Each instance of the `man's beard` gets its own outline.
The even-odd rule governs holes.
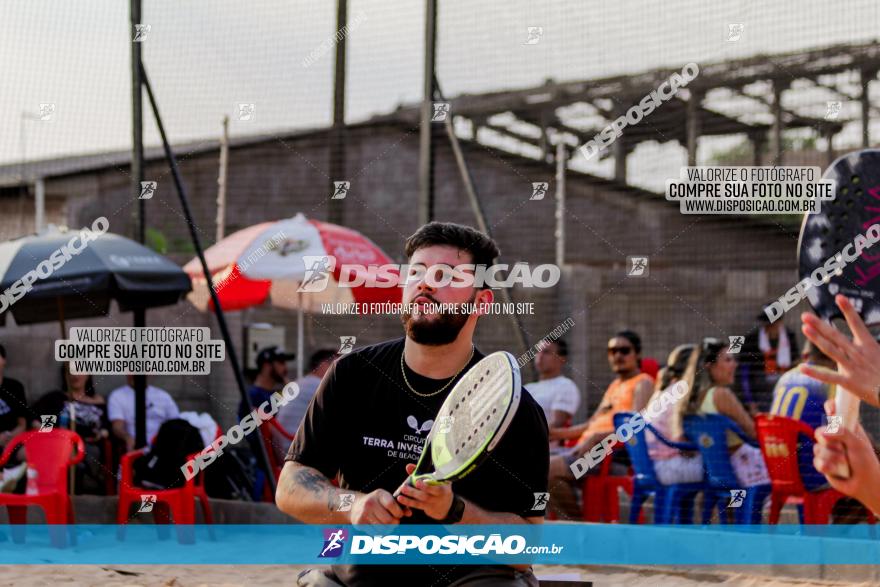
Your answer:
[[[437,314],[428,320],[415,320],[411,313],[405,312],[401,314],[401,319],[408,337],[417,343],[430,346],[439,346],[449,344],[455,341],[470,315],[466,313],[451,313],[445,312]],[[473,304],[477,294],[475,291],[467,304]],[[437,303],[431,297],[431,303]]]

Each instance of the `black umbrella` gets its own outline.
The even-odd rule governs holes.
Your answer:
[[[5,321],[6,314],[11,314],[19,325],[56,321],[61,323],[62,338],[66,338],[65,320],[109,315],[110,300],[115,300],[122,312],[176,304],[191,290],[191,280],[179,266],[155,252],[127,238],[106,232],[107,220],[100,217],[89,231],[52,231],[44,234],[24,237],[0,244],[0,324]],[[137,446],[141,446],[141,431],[145,429],[145,386],[143,377],[135,377]]]
[[[0,244],[0,292],[4,292],[5,299],[0,298],[0,318],[10,312],[18,325],[108,315],[111,300],[116,300],[121,312],[175,304],[191,290],[190,278],[176,264],[140,244],[119,235],[89,231],[56,232],[25,237]]]

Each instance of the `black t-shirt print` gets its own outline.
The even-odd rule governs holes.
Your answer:
[[[368,493],[378,488],[393,492],[406,478],[405,464],[417,462],[435,416],[454,382],[443,392],[432,397],[420,397],[410,391],[401,375],[400,362],[405,340],[402,338],[360,349],[337,360],[324,377],[290,448],[286,459],[314,468],[331,479],[339,474],[341,488]],[[535,493],[547,492],[549,457],[547,449],[548,429],[543,412],[524,388],[521,401],[510,428],[487,460],[468,476],[452,485],[454,492],[488,511],[506,512],[528,517],[545,515],[542,508],[532,509],[536,502]],[[453,580],[450,576],[466,572],[468,567],[448,567],[426,567],[382,568],[384,573],[406,572],[407,580],[417,575],[425,579],[424,585],[444,585]],[[380,567],[362,565],[355,570],[336,568],[338,574],[349,584],[378,580]],[[445,382],[422,377],[406,367],[407,380],[419,393],[429,393],[441,387]],[[415,510],[412,517],[403,519],[401,523],[436,523],[421,512]],[[476,350],[469,367],[485,356]],[[445,574],[443,582],[435,582]]]
[[[0,383],[0,433],[14,429],[18,423],[19,418],[29,419],[29,412],[27,407],[25,393],[23,385],[18,381],[5,376]]]

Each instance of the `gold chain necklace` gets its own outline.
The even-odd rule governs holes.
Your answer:
[[[402,351],[400,365],[403,378],[407,386],[411,392],[421,397],[432,397],[444,391],[458,376],[472,360],[475,352],[475,348],[472,344],[472,351],[469,358],[459,371],[452,376],[448,382],[439,389],[434,392],[425,394],[415,390],[409,382],[405,373],[404,360],[404,354]]]

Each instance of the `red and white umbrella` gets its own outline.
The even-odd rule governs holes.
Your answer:
[[[373,241],[360,233],[342,226],[308,219],[301,213],[292,218],[258,224],[231,234],[205,251],[205,256],[222,308],[228,311],[240,310],[268,302],[277,307],[297,309],[299,313],[297,354],[298,376],[302,376],[302,312],[319,312],[322,304],[400,302],[402,296],[401,287],[376,287],[366,283],[352,287],[342,285],[341,273],[344,266],[373,266],[394,263]],[[182,268],[192,279],[193,290],[187,298],[201,311],[213,310],[210,293],[198,258],[194,258]]]

